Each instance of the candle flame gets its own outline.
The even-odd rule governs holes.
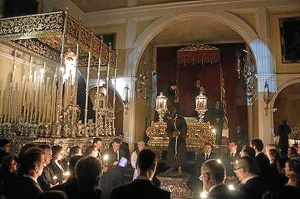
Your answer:
[[[103,157],[103,160],[106,161],[110,158],[109,157],[106,153]]]

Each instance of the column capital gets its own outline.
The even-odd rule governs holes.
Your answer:
[[[267,82],[269,87],[269,91],[273,93],[275,93],[277,90],[277,85],[276,74],[256,74],[257,82],[258,93],[260,92],[264,92],[265,88],[265,82]]]

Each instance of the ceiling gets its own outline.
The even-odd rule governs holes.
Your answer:
[[[151,42],[153,46],[176,45],[188,44],[195,43],[223,43],[240,42],[244,40],[234,31],[228,27],[218,22],[216,22],[208,18],[200,17],[195,17],[195,18],[184,21],[179,22],[165,29],[156,36]],[[97,11],[128,7],[128,3],[127,0],[115,0],[111,1],[103,0],[70,0],[75,4],[82,10],[85,12]],[[137,6],[162,3],[166,3],[183,1],[185,0],[148,0],[146,1],[137,1]]]
[[[78,6],[83,12],[90,12],[101,11],[105,10],[121,8],[125,8],[130,6],[130,0],[71,0],[74,4]],[[138,6],[151,5],[166,3],[177,2],[192,1],[190,0],[140,0],[134,2],[134,6]]]
[[[218,22],[213,21],[208,18],[199,18],[201,17],[179,22],[165,29],[156,36],[151,42],[152,46],[167,45],[176,45],[194,43],[227,43],[244,42],[241,36],[233,30],[226,26]]]

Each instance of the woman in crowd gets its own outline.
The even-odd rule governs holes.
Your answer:
[[[131,158],[131,165],[134,169],[133,180],[136,179],[137,175],[138,176],[137,164],[136,166],[137,159],[139,152],[145,148],[145,142],[141,140],[142,141],[138,141],[137,143],[137,147],[135,151],[133,153],[132,151]]]
[[[48,177],[47,176],[47,180],[53,184],[53,185],[63,183],[64,179],[64,170],[61,161],[64,155],[64,151],[62,146],[58,145],[52,147],[52,159],[50,163],[45,167],[49,167],[50,172],[51,171]]]

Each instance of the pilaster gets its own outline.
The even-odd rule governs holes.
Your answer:
[[[258,95],[257,102],[258,100],[257,113],[257,120],[258,132],[253,132],[253,135],[257,138],[258,138],[262,139],[265,144],[272,143],[273,143],[273,138],[272,140],[273,134],[272,124],[273,116],[273,108],[268,104],[264,100],[267,94],[267,92],[265,89],[265,81],[266,83],[267,81],[270,86],[269,90],[272,93],[271,91],[274,90],[274,85],[276,85],[276,79],[274,74],[258,74],[257,76],[258,90]]]
[[[135,62],[137,62],[136,57],[134,54],[134,48],[132,47],[135,39],[136,33],[136,21],[132,18],[133,19],[128,19],[126,24],[125,45],[125,51],[126,57],[124,70],[124,75],[125,75],[124,79],[127,84],[129,88],[128,105],[128,110],[124,111],[123,120],[123,130],[128,138],[129,146],[131,151],[133,149],[135,140],[134,141],[135,135],[135,113],[136,111],[135,106],[136,108],[135,101],[135,75],[136,77],[134,66]]]

